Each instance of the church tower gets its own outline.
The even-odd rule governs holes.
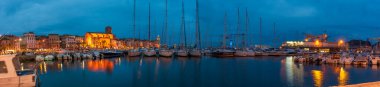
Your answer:
[[[111,26],[107,26],[105,29],[105,33],[110,34],[112,34],[112,27]]]

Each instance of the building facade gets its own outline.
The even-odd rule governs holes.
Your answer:
[[[60,47],[61,43],[60,45],[61,42],[60,37],[58,34],[49,34],[48,37],[48,43],[49,49],[54,50],[60,50],[61,46]]]
[[[65,35],[61,36],[61,48],[68,50],[75,50],[79,49],[79,46],[76,41],[76,36],[72,35]]]
[[[29,33],[24,33],[22,38],[22,42],[21,45],[22,49],[31,50],[37,49],[36,43],[37,45],[36,39],[36,35],[32,32],[27,32]]]
[[[44,50],[49,49],[48,38],[47,36],[36,36],[36,40],[37,44],[36,42],[36,47],[41,50]]]
[[[0,39],[0,54],[11,53],[15,53],[21,51],[21,47],[20,46],[21,42],[21,38],[14,35],[3,35],[5,36],[1,36]]]
[[[344,50],[348,50],[349,45],[342,40],[340,40],[336,42],[328,42],[327,39],[327,34],[321,34],[323,35],[315,36],[307,35],[305,40],[303,41],[288,41],[284,42],[281,46],[281,48],[290,49],[300,49],[305,51],[316,52],[338,52]]]
[[[105,29],[106,32],[105,33],[99,32],[88,32],[85,34],[85,38],[86,48],[93,49],[104,49],[109,48],[107,49],[116,48],[117,46],[117,39],[112,33],[112,28],[109,26],[108,25]]]

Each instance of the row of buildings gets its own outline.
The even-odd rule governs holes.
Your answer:
[[[281,48],[292,49],[301,49],[305,51],[318,52],[336,52],[343,51],[362,52],[366,52],[375,51],[380,54],[380,50],[379,52],[377,48],[379,48],[380,46],[378,43],[371,45],[371,42],[367,40],[368,41],[362,40],[351,40],[347,42],[343,41],[344,40],[339,40],[335,42],[331,42],[327,41],[328,36],[325,34],[315,36],[313,35],[307,34],[305,40],[301,41],[287,41],[282,44]]]
[[[157,36],[156,40],[149,40],[127,39],[120,39],[116,38],[114,34],[112,32],[112,27],[108,26],[105,28],[105,32],[87,32],[84,36],[70,35],[66,34],[62,35],[56,34],[41,35],[37,35],[33,32],[29,32],[25,33],[21,36],[20,37],[15,35],[6,35],[0,36],[0,54],[9,53],[13,53],[23,51],[58,51],[63,49],[68,50],[75,50],[98,49],[123,49],[148,48],[159,48],[160,46],[160,38],[161,37]]]

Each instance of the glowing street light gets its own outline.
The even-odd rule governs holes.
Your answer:
[[[319,46],[320,45],[320,41],[318,40],[316,40],[314,44],[317,46]]]
[[[338,46],[342,46],[344,43],[344,41],[343,40],[339,40],[338,42]]]

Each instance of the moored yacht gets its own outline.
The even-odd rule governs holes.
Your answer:
[[[181,49],[177,50],[177,56],[182,57],[187,57],[189,53],[188,52],[186,49]]]
[[[234,54],[234,56],[241,57],[246,57],[247,55],[247,51],[243,50],[237,50]]]
[[[134,50],[129,50],[128,52],[128,56],[131,57],[136,57],[141,55],[141,51],[140,53],[139,50],[133,49]]]
[[[143,52],[144,56],[150,57],[155,56],[156,56],[156,51],[153,49],[148,49]]]
[[[219,57],[233,57],[235,52],[233,51],[235,50],[229,49],[217,49],[212,52],[212,56]]]
[[[162,57],[172,57],[172,56],[174,52],[172,50],[166,49],[162,49],[160,50],[159,51],[159,55]]]
[[[21,66],[20,64],[14,61],[15,59],[15,55],[0,55],[0,71],[6,71],[0,73],[0,87],[34,87],[36,86],[36,82],[38,82],[36,76],[35,71],[31,69],[27,70],[29,69],[16,70],[16,66]]]
[[[190,55],[190,56],[194,57],[198,57],[202,56],[202,52],[200,50],[196,49],[192,49],[192,51],[191,49],[189,53]]]

